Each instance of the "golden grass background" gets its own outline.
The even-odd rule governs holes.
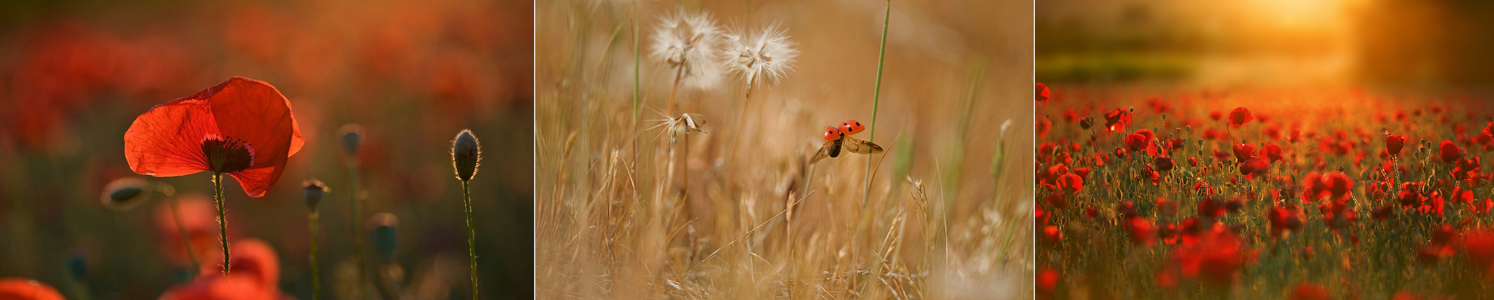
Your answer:
[[[874,140],[888,151],[870,156],[854,154],[808,166],[804,160],[820,146],[823,127],[854,119],[871,126],[872,96],[885,3],[872,1],[643,2],[560,1],[536,4],[536,152],[535,279],[538,298],[978,298],[1030,296],[1031,276],[1032,128],[1032,3],[1020,1],[970,2],[948,1],[893,2]],[[705,134],[693,134],[673,146],[652,127],[664,112],[673,73],[662,64],[639,55],[639,125],[633,124],[634,20],[644,52],[659,17],[679,9],[710,12],[726,27],[760,28],[774,23],[786,28],[800,53],[793,70],[776,85],[755,90],[751,99],[744,99],[740,80],[729,80],[712,91],[679,90],[680,109],[705,120]],[[872,159],[874,174],[867,203],[861,204],[866,159]],[[671,148],[678,160],[673,180],[668,180]],[[1011,120],[1004,137],[1001,125]]]

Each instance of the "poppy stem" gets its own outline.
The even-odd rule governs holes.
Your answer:
[[[181,238],[189,259],[192,265],[192,274],[196,275],[200,270],[200,264],[193,248],[192,240],[185,227],[180,216],[180,211],[177,199],[171,196],[167,196],[171,206],[171,214],[178,231],[179,236]]]
[[[227,238],[226,225],[226,212],[223,198],[222,177],[222,173],[214,173],[212,176],[212,181],[214,185],[214,197],[219,215],[217,220],[220,226],[220,242],[222,247],[223,257],[223,269],[224,277],[228,275],[231,269],[229,243]]]
[[[356,157],[350,156],[347,160],[347,164],[349,168],[349,181],[350,215],[349,219],[351,232],[355,233],[360,232],[360,222],[361,218],[360,205],[358,171],[359,166]],[[363,278],[369,275],[365,273],[364,255],[362,234],[352,234],[355,263],[355,271],[359,280],[355,280],[354,287],[353,299],[362,299],[362,294],[364,291]]]
[[[472,296],[474,300],[478,299],[478,286],[477,263],[475,249],[475,233],[473,229],[473,224],[471,200],[468,185],[468,181],[462,181],[463,194],[464,198],[464,206],[466,214],[466,219],[469,247],[470,271],[470,277],[472,288]]]
[[[313,210],[308,215],[310,240],[309,265],[311,274],[313,290],[312,299],[315,300],[319,299],[320,289],[321,285],[316,256],[317,252],[317,248],[319,215],[319,211]]]

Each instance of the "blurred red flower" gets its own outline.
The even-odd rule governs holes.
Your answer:
[[[1229,123],[1231,127],[1239,127],[1253,120],[1253,118],[1250,111],[1243,107],[1238,107],[1231,111],[1229,115]]]
[[[1440,159],[1445,163],[1451,164],[1462,158],[1465,152],[1463,148],[1458,146],[1450,140],[1444,140],[1439,144],[1440,154]]]
[[[1406,142],[1406,137],[1403,135],[1391,135],[1386,138],[1386,149],[1389,154],[1393,156],[1399,154]]]
[[[159,299],[290,299],[279,291],[280,264],[273,248],[264,241],[256,239],[238,239],[231,244],[233,272],[225,276],[218,272],[219,265],[203,264],[200,276],[193,281],[169,289]],[[221,252],[208,251],[210,256],[205,261],[221,261]]]
[[[1131,242],[1138,245],[1149,246],[1153,244],[1156,239],[1156,233],[1151,222],[1143,218],[1134,216],[1127,219],[1123,224]]]
[[[52,287],[34,280],[22,278],[0,278],[0,299],[9,300],[61,300],[65,299],[57,290]]]
[[[178,215],[174,217],[170,201],[160,201],[155,206],[152,217],[160,248],[172,262],[179,266],[190,266],[191,261],[184,242],[190,242],[193,254],[202,262],[207,252],[217,252],[219,229],[215,220],[218,216],[214,202],[209,196],[202,194],[190,194],[176,198]],[[228,227],[229,235],[237,235],[238,229],[232,221]],[[187,236],[186,240],[181,237],[184,230]],[[179,217],[181,226],[176,224]],[[228,218],[235,218],[231,213]]]
[[[1325,288],[1323,286],[1311,283],[1299,283],[1294,287],[1290,296],[1288,299],[1293,300],[1325,300],[1330,299],[1329,291]]]
[[[1268,159],[1269,157],[1271,163],[1274,163],[1283,159],[1283,152],[1282,148],[1274,144],[1266,144],[1261,150]]]
[[[1076,193],[1083,189],[1084,181],[1079,175],[1071,173],[1063,175],[1059,177],[1059,186],[1065,191],[1069,193]]]
[[[1165,154],[1158,155],[1153,160],[1152,164],[1157,171],[1162,172],[1167,172],[1171,170],[1174,166],[1174,160],[1169,156]]]
[[[1111,132],[1124,132],[1126,127],[1128,126],[1131,121],[1130,111],[1117,108],[1113,111],[1108,113],[1105,115],[1106,121],[1106,128]]]
[[[125,156],[132,170],[137,173],[161,177],[181,176],[206,171],[229,174],[234,177],[251,197],[261,197],[280,176],[288,157],[298,152],[304,143],[288,100],[272,86],[264,82],[241,77],[233,77],[220,84],[191,95],[158,105],[136,118],[125,134]]]
[[[1201,277],[1208,283],[1219,285],[1230,285],[1234,283],[1236,273],[1249,261],[1254,259],[1254,252],[1247,253],[1243,242],[1234,233],[1219,226],[1215,226],[1198,235],[1198,241],[1190,245],[1186,244],[1176,248],[1172,254],[1173,262],[1179,267],[1184,278],[1194,278]]]
[[[1043,83],[1035,83],[1035,94],[1036,102],[1046,104],[1049,99],[1050,99],[1051,93],[1047,85]]]

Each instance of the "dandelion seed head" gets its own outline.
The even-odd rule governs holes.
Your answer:
[[[776,25],[771,25],[754,32],[749,32],[742,30],[724,36],[728,48],[724,51],[726,67],[733,73],[739,76],[750,86],[761,83],[774,84],[791,70],[798,53],[785,30]]]
[[[704,90],[713,88],[721,81],[720,48],[722,33],[710,13],[687,13],[681,10],[675,13],[662,17],[653,37],[651,57],[667,65],[678,74],[682,83],[689,87]]]

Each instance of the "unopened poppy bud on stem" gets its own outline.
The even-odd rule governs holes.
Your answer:
[[[361,142],[364,131],[363,127],[360,124],[350,123],[342,126],[339,130],[339,138],[344,150],[349,156],[353,156],[356,154]]]
[[[151,198],[151,192],[148,188],[149,184],[146,180],[135,177],[123,177],[115,180],[109,183],[104,189],[101,201],[105,207],[115,210],[123,211],[131,209]]]
[[[309,209],[315,210],[325,194],[331,190],[323,183],[318,180],[313,179],[304,182],[303,197]]]
[[[481,157],[480,145],[478,139],[472,134],[470,130],[464,129],[453,141],[451,152],[454,167],[457,179],[464,181],[470,181],[477,171]]]

